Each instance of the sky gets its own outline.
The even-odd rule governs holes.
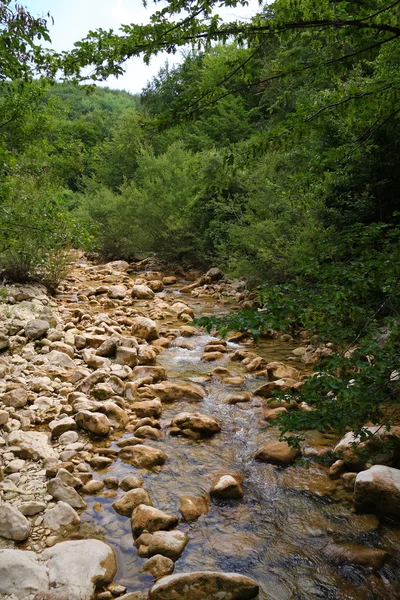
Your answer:
[[[74,43],[85,37],[89,30],[94,30],[98,28],[117,30],[121,24],[128,24],[132,23],[143,24],[149,22],[149,16],[154,9],[149,0],[149,8],[144,8],[141,0],[26,0],[23,4],[33,16],[45,16],[49,11],[54,20],[54,26],[49,19],[48,25],[53,48],[57,51],[68,50],[72,48]],[[155,76],[168,59],[170,65],[178,63],[180,59],[179,54],[169,56],[164,53],[153,58],[148,66],[139,58],[133,58],[126,62],[126,73],[118,78],[109,77],[107,81],[99,84],[116,89],[121,89],[134,93],[139,93],[150,79]],[[226,8],[218,10],[218,14],[226,21],[238,18],[243,20],[248,19],[255,13],[259,5],[257,0],[249,0],[248,7]]]

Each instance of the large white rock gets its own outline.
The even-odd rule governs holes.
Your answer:
[[[20,600],[24,600],[32,594],[54,594],[54,598],[68,598],[68,600],[93,600],[97,588],[109,584],[113,579],[117,570],[115,556],[111,547],[98,540],[80,540],[62,542],[44,551],[41,555],[21,550],[0,550],[0,597],[12,595]]]
[[[362,512],[374,511],[384,516],[400,520],[400,470],[382,465],[375,465],[369,469],[358,473],[355,482],[353,501],[356,509]]]
[[[38,563],[37,557],[34,552],[19,550],[5,549],[7,550],[0,550],[0,597],[6,596],[12,594],[21,600],[25,600],[29,595],[41,591],[48,590],[49,586],[48,572],[46,566]]]

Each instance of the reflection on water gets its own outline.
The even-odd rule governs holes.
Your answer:
[[[399,565],[400,529],[388,525],[380,526],[376,518],[368,515],[357,516],[352,513],[350,495],[328,477],[323,467],[316,465],[290,467],[285,470],[255,462],[252,457],[256,449],[264,442],[277,439],[279,433],[263,420],[260,409],[251,402],[244,407],[227,404],[227,399],[238,392],[252,391],[264,381],[250,377],[239,363],[232,362],[226,357],[218,361],[218,366],[226,367],[232,375],[244,376],[243,386],[227,386],[214,377],[202,379],[216,367],[200,360],[203,348],[212,338],[206,335],[176,340],[173,346],[159,356],[159,363],[167,369],[169,379],[187,380],[200,377],[208,396],[200,403],[179,402],[165,406],[162,418],[163,439],[145,443],[163,449],[170,457],[165,465],[152,472],[140,471],[118,460],[97,477],[140,475],[157,508],[179,515],[179,496],[207,494],[214,475],[223,472],[238,472],[244,475],[244,498],[240,501],[211,502],[209,514],[190,524],[182,523],[178,526],[189,535],[190,541],[181,558],[177,561],[175,572],[202,570],[234,571],[251,576],[259,582],[261,589],[260,600],[383,600],[400,598]],[[115,499],[101,494],[95,497],[87,497],[88,509],[82,516],[85,523],[94,522],[117,553],[119,570],[117,579],[131,590],[147,592],[153,581],[150,575],[138,572],[145,561],[137,556],[133,543],[130,520],[115,513],[111,506]],[[336,565],[326,559],[324,550],[328,544],[345,541],[388,550],[392,556],[384,568],[377,573],[350,564]],[[173,416],[182,411],[198,411],[218,417],[223,423],[222,432],[211,439],[200,441],[168,436],[165,426]],[[288,344],[273,340],[264,342],[256,351],[271,360],[287,360],[293,347]],[[308,444],[317,447],[334,444],[334,439],[324,439],[314,432],[308,436]],[[293,362],[294,366],[301,368],[301,363]]]

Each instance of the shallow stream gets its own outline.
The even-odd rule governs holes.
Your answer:
[[[181,523],[178,527],[189,535],[190,542],[176,565],[174,573],[203,570],[214,570],[242,573],[255,579],[261,585],[260,600],[394,600],[400,597],[400,528],[382,524],[372,515],[355,515],[351,506],[351,494],[327,476],[326,469],[313,463],[281,469],[253,460],[254,451],[264,443],[278,438],[278,430],[263,419],[261,408],[252,402],[235,406],[226,404],[227,398],[241,391],[252,391],[266,380],[247,377],[242,366],[226,357],[214,363],[200,361],[204,346],[212,339],[207,334],[188,338],[177,338],[172,346],[158,357],[158,363],[166,369],[169,380],[201,382],[208,395],[201,403],[178,402],[164,406],[162,418],[163,438],[158,441],[145,441],[146,445],[156,446],[168,454],[168,463],[154,471],[140,471],[118,459],[105,471],[96,472],[96,478],[116,476],[120,479],[129,474],[143,476],[143,487],[149,491],[155,507],[179,516],[179,497],[186,495],[200,496],[208,494],[213,477],[226,471],[244,474],[244,498],[239,501],[210,502],[210,512],[191,524]],[[117,497],[110,492],[85,499],[89,507],[82,516],[83,527],[109,542],[116,551],[119,570],[116,579],[131,591],[148,591],[153,581],[152,576],[138,572],[145,560],[138,557],[133,542],[130,519],[117,515],[111,506]],[[169,436],[165,427],[173,416],[183,411],[202,412],[219,418],[223,425],[222,431],[211,439],[195,441],[186,438]],[[393,556],[379,572],[347,563],[339,564],[329,560],[326,549],[329,544],[348,542],[387,550]],[[256,348],[256,352],[271,360],[288,361],[293,345],[271,339]],[[242,375],[246,379],[242,386],[226,386],[215,377],[208,380],[207,376],[216,366],[225,367],[234,375]],[[311,433],[308,438],[309,448],[333,447],[337,439]],[[210,301],[186,296],[185,300],[199,314],[212,312]],[[293,361],[292,365],[301,368],[301,363]]]

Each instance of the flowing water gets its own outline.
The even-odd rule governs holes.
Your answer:
[[[400,597],[400,529],[390,525],[381,525],[372,515],[354,515],[351,506],[351,494],[345,491],[339,483],[329,479],[325,468],[312,462],[283,469],[257,462],[252,458],[256,449],[265,442],[278,439],[278,431],[263,419],[260,406],[253,402],[229,405],[226,399],[240,391],[251,391],[263,383],[263,379],[246,378],[242,386],[227,386],[208,374],[217,366],[224,366],[233,374],[245,376],[244,367],[226,357],[212,364],[200,360],[204,347],[212,339],[207,334],[188,338],[177,338],[171,347],[158,356],[158,363],[167,369],[168,380],[201,382],[208,395],[201,403],[178,402],[164,406],[162,418],[163,436],[161,440],[144,442],[167,452],[168,460],[164,466],[152,471],[141,471],[117,459],[107,470],[95,474],[99,478],[140,474],[156,508],[178,515],[179,497],[186,495],[200,496],[208,494],[211,481],[217,473],[232,472],[244,474],[244,499],[237,501],[211,501],[209,513],[191,524],[181,523],[178,528],[187,533],[190,541],[180,559],[176,562],[175,573],[202,570],[237,572],[253,577],[260,585],[260,600],[394,600]],[[134,544],[129,519],[116,514],[111,505],[117,499],[113,491],[86,498],[89,507],[81,517],[88,530],[109,542],[116,551],[118,562],[117,580],[127,586],[128,590],[147,592],[153,581],[152,577],[139,571],[145,560],[138,557]],[[169,436],[165,427],[173,416],[183,411],[202,412],[217,417],[223,424],[222,432],[210,439],[195,441],[186,438]],[[383,568],[377,572],[348,563],[336,564],[328,559],[326,549],[329,544],[347,542],[386,549],[392,556]],[[293,345],[272,340],[264,342],[254,350],[270,360],[288,360]],[[186,295],[185,300],[200,314],[222,312],[222,307],[214,306],[209,299],[195,299]],[[333,447],[336,439],[311,432],[307,439],[310,448]],[[241,346],[230,344],[232,350]],[[117,448],[116,440],[110,445]],[[297,361],[294,366],[302,368]]]

